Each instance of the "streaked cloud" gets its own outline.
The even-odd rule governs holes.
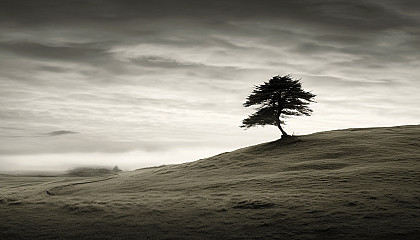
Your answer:
[[[71,131],[65,130],[56,130],[58,131],[54,131],[47,133],[47,135],[52,136],[66,135],[69,134],[77,134],[78,132]]]
[[[300,134],[339,128],[417,124],[420,114],[417,110],[420,67],[420,7],[417,1],[388,0],[384,1],[310,1],[306,0],[288,1],[166,1],[162,0],[146,1],[80,1],[18,0],[3,4],[0,13],[0,155],[43,154],[110,152],[162,152],[183,150],[190,151],[199,146],[206,146],[222,151],[277,138],[277,130],[269,127],[244,131],[238,128],[242,119],[253,110],[241,108],[242,103],[253,87],[274,75],[291,73],[304,81],[303,87],[317,94],[313,117],[288,119],[287,130]],[[67,134],[63,137],[36,139],[41,133],[54,133],[58,128],[84,134]],[[56,132],[61,135],[67,132]]]

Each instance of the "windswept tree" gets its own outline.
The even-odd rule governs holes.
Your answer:
[[[313,98],[316,96],[310,92],[305,92],[302,88],[301,83],[299,79],[293,79],[291,75],[287,75],[283,76],[274,76],[267,82],[255,87],[251,94],[247,97],[246,101],[243,105],[244,107],[257,106],[257,111],[242,121],[241,128],[248,128],[259,125],[273,125],[278,127],[281,132],[283,137],[289,136],[283,129],[281,125],[284,124],[283,118],[290,116],[294,116],[311,115],[312,111],[308,106],[311,102],[314,102]]]

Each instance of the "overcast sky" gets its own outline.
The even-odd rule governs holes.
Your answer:
[[[74,166],[87,165],[119,166],[127,170],[146,166],[189,161],[237,148],[277,139],[281,134],[275,126],[259,127],[245,131],[239,127],[243,118],[252,113],[252,109],[246,109],[241,105],[254,86],[276,75],[292,74],[297,78],[302,78],[303,88],[317,95],[313,116],[288,119],[285,129],[291,134],[305,134],[327,130],[360,127],[419,124],[420,80],[420,1],[388,0],[374,1],[348,0],[238,1],[157,0],[149,1],[98,1],[14,0],[3,1],[0,10],[0,171],[19,170],[64,170]]]

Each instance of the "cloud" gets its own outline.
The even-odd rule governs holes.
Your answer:
[[[65,130],[56,130],[58,131],[53,131],[46,134],[49,136],[57,136],[61,135],[74,134],[78,134],[78,132],[71,131]]]
[[[266,80],[275,75],[292,73],[297,78],[302,77],[305,89],[312,90],[317,96],[314,115],[310,120],[290,119],[288,127],[301,134],[335,128],[414,123],[419,118],[412,103],[420,101],[418,94],[420,87],[418,80],[420,59],[419,53],[420,41],[418,3],[414,1],[344,1],[278,1],[199,1],[186,0],[174,1],[126,1],[122,0],[88,1],[16,0],[3,4],[0,13],[0,136],[21,136],[13,139],[6,137],[0,152],[9,154],[55,152],[123,152],[135,150],[162,152],[177,148],[187,148],[195,143],[223,147],[241,146],[278,137],[277,131],[267,128],[243,132],[237,127],[250,110],[242,108],[241,104],[254,85]],[[57,136],[68,132],[50,132],[52,129],[75,129],[84,134],[68,134],[62,138],[45,138],[45,143],[40,143],[27,136],[34,136],[42,132]]]
[[[254,1],[208,1],[200,0],[196,1],[184,0],[175,2],[160,0],[136,2],[120,0],[102,1],[99,8],[96,1],[67,1],[63,4],[48,0],[34,2],[29,0],[25,1],[20,0],[6,3],[2,12],[3,19],[13,19],[16,23],[38,25],[56,23],[60,24],[67,23],[95,22],[111,24],[115,24],[136,19],[153,19],[190,18],[199,21],[207,21],[216,27],[225,19],[231,19],[246,18],[250,19],[269,18],[288,18],[311,22],[319,22],[330,25],[335,24],[340,20],[342,26],[356,28],[383,28],[392,27],[407,23],[401,12],[396,11],[395,7],[406,9],[406,6],[395,1],[385,1],[381,2],[356,0],[351,2],[343,0],[335,1],[309,1],[305,0],[289,1],[276,1],[272,0]],[[410,6],[415,6],[415,2],[408,2]],[[394,8],[388,7],[392,3]]]
[[[63,60],[82,61],[94,57],[105,57],[105,50],[96,48],[87,44],[71,44],[67,46],[53,45],[48,45],[32,42],[2,42],[0,45],[0,50],[13,53],[25,57],[29,57],[41,59]]]

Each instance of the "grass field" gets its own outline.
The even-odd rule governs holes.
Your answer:
[[[387,128],[351,129],[317,133],[260,144],[189,163],[148,168],[110,175],[89,177],[60,176],[40,177],[0,175],[0,239],[420,239],[420,126],[402,126]]]

